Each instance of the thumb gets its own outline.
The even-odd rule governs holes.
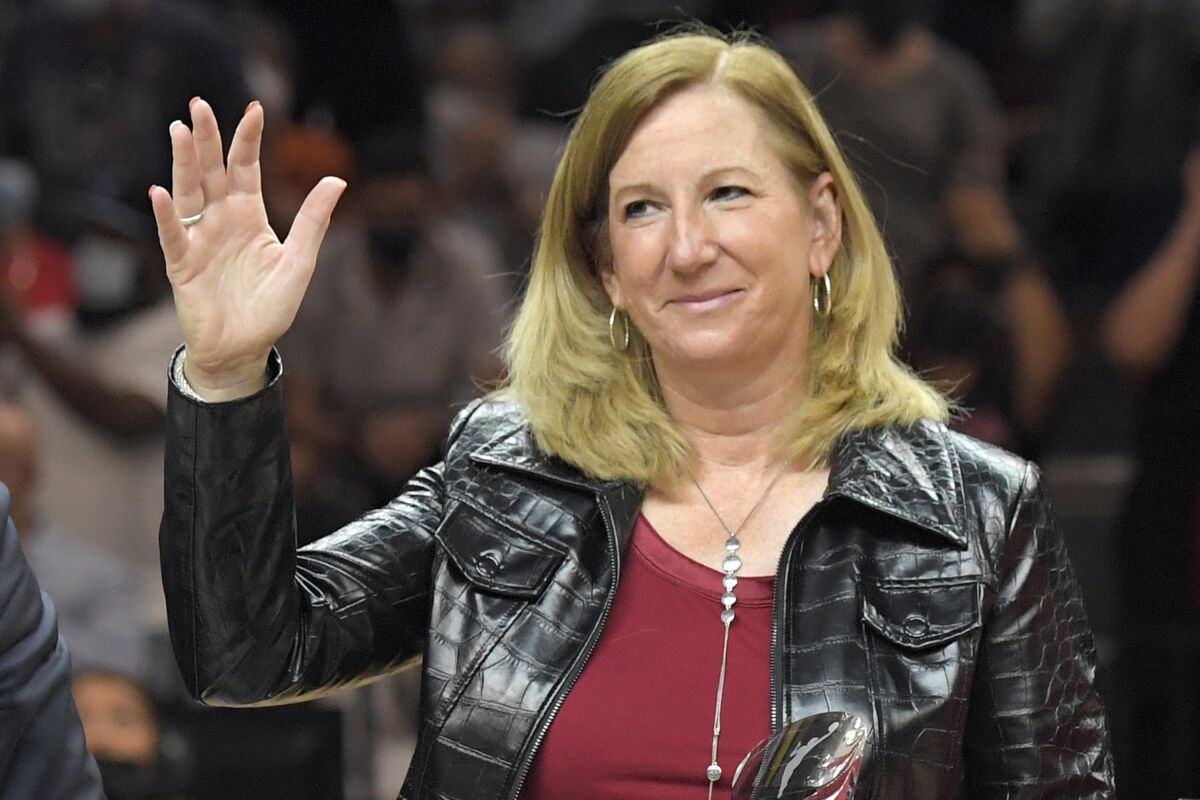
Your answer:
[[[285,249],[294,260],[307,265],[314,264],[321,243],[329,225],[332,212],[347,185],[344,180],[334,177],[325,177],[311,190],[299,210],[284,243]]]

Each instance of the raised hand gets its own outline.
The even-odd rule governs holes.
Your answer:
[[[198,97],[190,103],[192,129],[177,120],[170,129],[173,158],[173,194],[156,185],[149,192],[187,350],[185,370],[189,384],[206,400],[229,399],[251,393],[263,385],[266,361],[272,346],[291,325],[314,269],[317,254],[333,210],[346,185],[340,178],[324,177],[306,197],[285,241],[281,242],[269,225],[261,190],[260,149],[264,121],[262,105],[254,101],[247,108],[233,136],[226,165],[217,121],[209,104]]]

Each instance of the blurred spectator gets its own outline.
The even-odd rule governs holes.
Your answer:
[[[32,222],[37,193],[37,182],[32,170],[22,162],[4,158],[0,163],[0,295],[9,295],[21,311],[31,328],[49,333],[69,325],[74,315],[76,298],[70,254],[65,248],[37,231]],[[20,369],[15,351],[0,345],[0,396],[14,396],[19,389]]]
[[[34,167],[42,188],[38,225],[56,237],[71,240],[76,233],[70,216],[63,213],[76,193],[112,192],[121,187],[168,183],[170,175],[169,122],[185,115],[187,99],[200,94],[212,103],[221,121],[232,125],[248,99],[238,52],[229,46],[204,9],[176,0],[53,0],[28,16],[13,34],[0,73],[0,153],[27,159]]]
[[[481,228],[499,247],[504,270],[511,274],[510,289],[516,294],[531,253],[543,203],[566,131],[562,124],[519,118],[516,55],[498,27],[478,22],[466,22],[452,25],[443,36],[432,66],[431,86],[427,95],[427,139],[431,148],[433,173],[445,192],[450,217]]]
[[[356,184],[356,170],[351,145],[338,132],[300,123],[290,123],[281,119],[270,119],[265,126],[262,159],[264,200],[271,225],[281,239],[285,237],[306,195],[323,176],[330,175],[341,177],[351,184]],[[345,212],[340,206],[334,213],[334,219],[338,221]]]
[[[70,328],[53,336],[35,333],[8,296],[0,292],[0,343],[8,343],[20,354],[28,385],[24,388],[26,405],[36,416],[43,440],[44,461],[39,506],[54,509],[56,523],[127,561],[139,571],[146,605],[158,620],[163,614],[157,558],[157,529],[162,506],[162,435],[166,394],[164,375],[171,353],[181,339],[151,219],[144,204],[136,206],[119,198],[92,196],[73,208],[84,232],[73,252],[78,296],[77,316]]]
[[[0,578],[0,720],[0,796],[7,798],[37,798],[41,800],[103,800],[99,776],[94,760],[86,750],[78,713],[70,692],[69,657],[62,638],[58,635],[53,604],[45,597],[24,558],[15,526],[9,515],[11,496],[7,487],[0,483]]]
[[[129,673],[100,670],[77,670],[72,689],[90,752],[96,759],[108,800],[187,800],[195,795],[186,789],[191,779],[186,745],[173,732],[162,728],[158,708],[146,685]]]
[[[1072,352],[1069,324],[1043,273],[1034,264],[1014,259],[986,261],[951,252],[930,264],[913,295],[913,322],[910,342],[914,367],[944,387],[967,412],[951,425],[961,431],[1028,456],[1036,455]]]
[[[1022,28],[1026,46],[1049,62],[1058,81],[1056,99],[1045,133],[1031,156],[1020,206],[1021,220],[1036,246],[1046,254],[1063,297],[1076,317],[1088,320],[1100,313],[1127,278],[1130,265],[1144,263],[1166,235],[1179,204],[1178,174],[1189,147],[1200,137],[1200,0],[1021,0]]]
[[[0,286],[12,296],[31,323],[56,328],[66,324],[75,311],[76,293],[70,254],[65,248],[40,233],[31,223],[37,196],[37,181],[31,169],[21,161],[0,159]]]
[[[952,428],[1009,449],[1018,449],[1020,436],[1013,412],[1010,391],[1012,380],[1012,349],[1006,337],[1007,326],[995,304],[979,284],[975,268],[967,259],[949,257],[929,268],[915,308],[913,331],[913,365],[928,379],[943,387],[965,410],[965,416],[953,420]]]
[[[0,479],[13,493],[11,512],[29,563],[43,590],[51,596],[58,612],[59,631],[70,648],[74,672],[102,669],[132,675],[146,675],[149,664],[145,607],[132,569],[118,558],[79,539],[56,524],[53,513],[40,513],[33,504],[41,468],[40,448],[33,418],[27,411],[12,403],[0,403]]]
[[[301,533],[307,538],[326,533],[367,509],[389,501],[416,470],[435,458],[445,429],[456,408],[480,392],[478,385],[499,376],[497,350],[502,339],[504,295],[494,246],[481,234],[435,213],[439,204],[418,137],[393,130],[374,139],[360,153],[361,178],[349,197],[360,219],[331,232],[295,323],[280,345],[287,365],[289,409]]]
[[[299,536],[305,542],[330,532],[370,508],[389,502],[415,470],[436,459],[447,424],[456,410],[500,374],[498,357],[508,293],[494,244],[477,229],[446,217],[426,160],[421,136],[394,128],[368,141],[359,151],[360,178],[345,199],[350,216],[334,222],[325,241],[317,269],[293,327],[279,345],[284,358]],[[345,712],[346,770],[351,796],[364,796],[363,786],[393,773],[403,774],[411,748],[418,670],[411,671],[338,699]]]
[[[1139,423],[1136,440],[1139,468],[1119,524],[1118,553],[1122,619],[1118,679],[1122,698],[1114,713],[1114,742],[1122,781],[1148,800],[1196,795],[1200,782],[1200,589],[1200,149],[1185,163],[1185,200],[1173,228],[1151,259],[1129,279],[1107,311],[1102,338],[1109,355],[1141,388]]]
[[[520,54],[524,65],[525,110],[532,113],[569,114],[581,107],[599,70],[619,55],[665,30],[664,20],[710,20],[717,4],[712,0],[516,0],[511,3],[507,17],[506,35]]]
[[[819,22],[779,28],[772,35],[810,90],[857,173],[895,258],[902,283],[912,285],[921,267],[948,245],[981,257],[1011,256],[1020,246],[1020,238],[1004,198],[1002,137],[992,91],[981,68],[966,55],[937,38],[927,26],[930,0],[848,0],[845,12]]]

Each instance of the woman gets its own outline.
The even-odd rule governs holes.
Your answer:
[[[852,712],[871,726],[871,754],[862,786],[869,797],[1111,797],[1104,713],[1092,686],[1094,651],[1061,539],[1049,521],[1034,466],[945,429],[946,403],[892,358],[900,316],[895,281],[869,209],[805,89],[775,52],[749,42],[691,33],[635,49],[611,66],[576,122],[551,190],[526,298],[510,338],[507,388],[464,411],[452,427],[443,462],[420,473],[390,505],[297,552],[293,544],[292,499],[275,342],[293,317],[342,182],[326,178],[312,191],[283,245],[266,228],[256,168],[262,109],[248,109],[223,167],[215,121],[203,100],[192,103],[193,130],[173,125],[174,191],[150,190],[187,343],[173,364],[162,554],[173,642],[189,690],[205,702],[244,704],[296,700],[376,677],[424,654],[419,743],[401,797],[719,797],[746,749],[786,721],[829,710]]]

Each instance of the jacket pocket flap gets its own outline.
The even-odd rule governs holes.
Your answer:
[[[545,589],[565,555],[529,537],[503,522],[487,516],[461,503],[444,521],[435,535],[450,559],[470,582],[490,592],[521,597],[536,597]]]
[[[982,584],[976,580],[945,582],[922,581],[916,582],[895,581],[865,582],[862,587],[863,620],[885,639],[906,648],[917,650],[938,647],[978,627],[980,623],[980,608],[982,596]]]

